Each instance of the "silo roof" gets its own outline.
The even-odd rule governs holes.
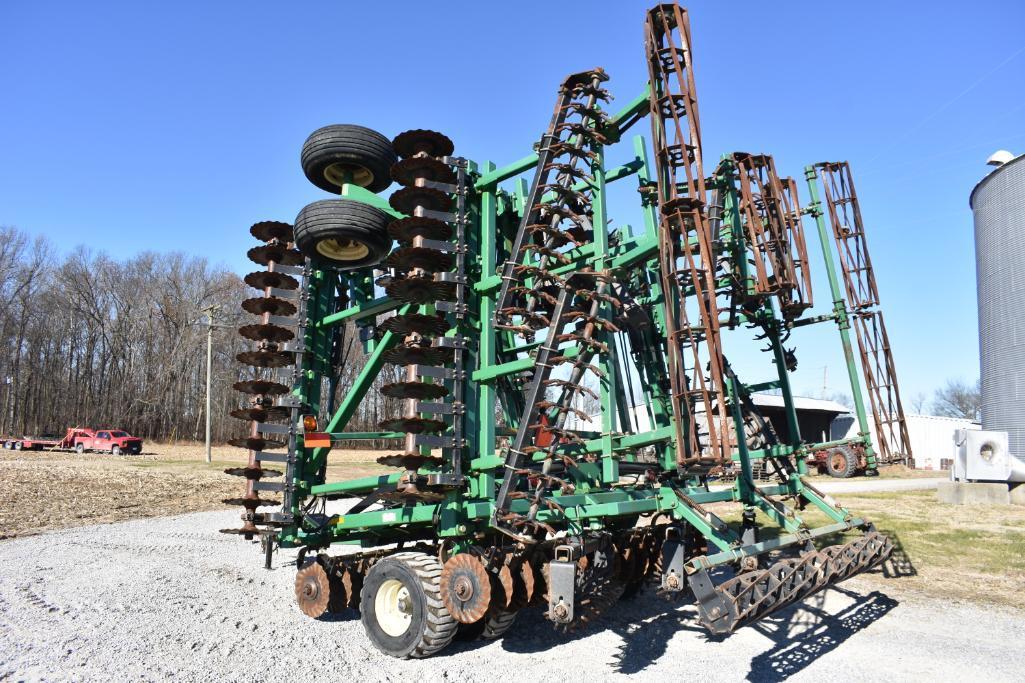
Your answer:
[[[1002,170],[1013,164],[1021,162],[1025,158],[1025,154],[1021,154],[1009,161],[995,168],[982,178],[975,186],[970,194],[969,201],[970,208],[974,209],[973,203],[975,194],[980,188],[984,184]]]

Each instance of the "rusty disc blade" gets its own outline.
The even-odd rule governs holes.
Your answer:
[[[297,279],[284,273],[269,271],[256,271],[245,275],[244,282],[251,287],[262,290],[269,287],[286,290],[293,290],[298,289],[299,283]]]
[[[257,480],[263,477],[277,477],[282,475],[281,471],[270,469],[265,469],[261,467],[250,467],[246,467],[228,468],[224,470],[225,474]]]
[[[442,600],[452,617],[461,623],[468,624],[474,623],[483,617],[491,603],[492,597],[491,580],[484,566],[477,557],[469,553],[460,553],[451,557],[443,565],[440,580],[440,593]]]
[[[455,286],[451,283],[444,283],[436,282],[429,276],[409,277],[392,280],[385,289],[386,294],[391,298],[402,302],[419,304],[435,302],[441,300],[452,300],[456,297]]]
[[[222,502],[228,505],[242,506],[248,509],[254,509],[258,507],[271,506],[277,506],[281,504],[281,501],[267,499],[255,498],[231,498],[227,499],[223,499]]]
[[[382,354],[384,362],[401,365],[418,364],[432,366],[442,365],[451,359],[451,351],[445,349],[427,346],[415,345],[401,346],[387,351]]]
[[[253,324],[243,326],[239,328],[239,334],[244,337],[256,341],[285,342],[293,340],[296,334],[287,328],[272,324]]]
[[[303,613],[312,618],[320,618],[327,610],[330,598],[330,582],[327,574],[323,567],[316,561],[311,561],[297,571],[295,582],[295,593],[298,606]]]
[[[289,242],[293,240],[293,226],[288,223],[277,221],[260,221],[251,226],[250,232],[253,237],[259,240],[266,242],[277,239],[285,242]]]
[[[514,588],[513,574],[510,568],[507,564],[503,564],[501,568],[497,574],[493,574],[494,582],[492,594],[492,600],[500,607],[507,609],[513,604]]]
[[[233,388],[238,391],[245,393],[259,395],[267,394],[276,395],[288,393],[290,388],[282,384],[276,382],[265,380],[248,380],[234,383]]]
[[[416,313],[409,313],[402,315],[395,315],[385,320],[380,326],[383,330],[402,335],[413,333],[424,335],[433,336],[444,334],[449,328],[449,324],[442,315],[428,315]]]
[[[413,215],[417,206],[432,211],[447,212],[452,209],[453,201],[451,196],[436,189],[424,187],[404,187],[393,193],[389,198],[389,204],[395,210],[407,215]]]
[[[241,305],[245,311],[255,315],[261,315],[266,313],[277,316],[289,316],[294,314],[297,310],[296,306],[287,300],[276,297],[255,297],[243,301]]]
[[[525,563],[533,577],[533,586],[532,591],[531,604],[537,605],[547,603],[548,593],[548,586],[545,571],[530,563]],[[547,569],[547,564],[544,568]]]
[[[401,467],[405,469],[416,470],[424,466],[430,466],[439,467],[444,464],[445,459],[441,457],[423,455],[416,453],[403,453],[400,454],[384,456],[377,458],[377,462],[382,465],[392,467]]]
[[[443,183],[454,184],[457,180],[456,173],[446,164],[429,156],[418,156],[402,159],[391,167],[390,172],[392,179],[399,184],[409,186],[415,185],[417,179],[421,179]]]
[[[512,596],[510,607],[514,609],[520,609],[527,606],[533,597],[534,582],[533,575],[533,570],[529,567],[529,563],[524,560],[511,569],[511,574],[513,583]]]
[[[435,399],[443,397],[449,393],[448,389],[444,385],[438,384],[431,384],[423,382],[398,382],[385,385],[381,388],[381,393],[392,398],[413,399]]]
[[[279,245],[264,245],[256,247],[250,249],[247,254],[250,260],[261,265],[267,266],[272,262],[284,265],[302,265],[306,259],[301,252],[283,247]]]
[[[432,248],[409,246],[411,247],[401,247],[392,252],[385,261],[386,266],[402,270],[417,268],[432,272],[447,271],[452,269],[454,260],[452,255]]]
[[[414,434],[427,433],[435,433],[443,431],[447,426],[445,422],[438,420],[419,417],[401,417],[382,421],[380,424],[381,429],[388,431],[400,431]]]
[[[265,407],[240,408],[232,411],[228,414],[234,418],[244,420],[262,422],[281,420],[289,419],[291,413],[290,409],[280,406],[269,406]]]
[[[259,437],[245,437],[241,438],[230,439],[228,442],[229,445],[255,451],[260,451],[270,449],[282,448],[286,445],[284,442],[276,440],[266,439]]]
[[[443,221],[431,218],[421,217],[404,217],[389,224],[388,229],[389,235],[394,239],[401,242],[410,242],[416,237],[435,240],[447,240],[453,235],[453,229],[449,224]]]
[[[353,568],[346,568],[340,579],[345,597],[345,606],[354,609],[358,609],[360,602],[360,594],[363,584],[363,575]]]
[[[294,364],[294,357],[290,352],[274,351],[247,351],[237,354],[236,359],[240,362],[252,366],[262,368],[278,368],[288,366]]]
[[[394,150],[398,156],[404,158],[422,154],[434,157],[449,156],[454,152],[454,145],[452,140],[440,132],[422,129],[414,129],[400,133],[392,141]]]

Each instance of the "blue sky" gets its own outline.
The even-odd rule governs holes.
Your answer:
[[[451,135],[461,156],[504,163],[523,156],[548,122],[557,83],[569,72],[600,65],[609,72],[616,105],[623,105],[644,87],[643,17],[650,2],[389,3],[267,2],[61,3],[38,1],[0,5],[0,223],[47,236],[62,250],[83,242],[121,258],[143,250],[184,250],[246,272],[247,227],[257,219],[291,220],[304,204],[324,197],[301,173],[297,157],[306,134],[327,123],[358,122],[392,136],[410,127],[436,128]],[[697,80],[706,159],[735,150],[773,153],[782,173],[799,175],[805,163],[846,158],[852,162],[904,394],[929,393],[951,376],[974,380],[978,372],[973,244],[968,192],[987,169],[983,160],[995,149],[1025,150],[1025,3],[981,0],[971,3],[691,2]],[[838,347],[831,329],[796,333],[800,366],[793,387],[806,395],[827,390],[844,390]],[[640,222],[632,205],[614,199],[609,212],[617,223]],[[543,33],[540,18],[574,27],[558,36]],[[829,302],[820,276],[816,296],[819,311]],[[742,355],[734,364],[754,368],[755,359]],[[560,47],[550,51],[540,47],[550,37]]]

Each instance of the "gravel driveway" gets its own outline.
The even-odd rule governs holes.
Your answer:
[[[293,601],[293,551],[279,551],[272,571],[264,571],[258,547],[215,532],[236,523],[237,511],[222,511],[93,526],[0,542],[0,680],[107,680],[112,679],[197,681],[386,680],[586,680],[590,682],[631,676],[641,679],[696,677],[711,681],[796,679],[880,681],[907,680],[1021,680],[1020,652],[1025,650],[1025,613],[877,591],[856,579],[723,640],[713,640],[694,625],[694,608],[665,602],[648,593],[624,603],[594,630],[570,635],[557,635],[536,611],[525,611],[503,641],[456,644],[429,660],[398,661],[379,654],[365,638],[357,617],[315,621],[300,614]]]

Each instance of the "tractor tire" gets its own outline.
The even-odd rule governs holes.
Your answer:
[[[75,450],[77,454],[83,454],[85,450],[84,445],[85,444],[79,443],[75,445]]]
[[[445,608],[440,591],[441,564],[434,556],[417,552],[400,552],[384,558],[374,564],[366,575],[361,594],[361,620],[372,643],[383,653],[399,658],[425,658],[438,652],[448,645],[456,635],[458,624]]]
[[[826,457],[826,469],[829,475],[836,478],[848,478],[853,477],[858,468],[858,460],[857,456],[851,448],[841,446],[830,450]]]
[[[332,266],[340,270],[350,270],[369,267],[381,262],[391,250],[392,240],[386,231],[391,219],[384,211],[360,202],[346,199],[317,201],[304,207],[295,219],[294,228],[294,237],[296,245],[302,253],[314,261]]]
[[[363,187],[372,193],[379,193],[391,185],[390,168],[398,160],[391,141],[376,131],[357,125],[339,124],[326,126],[313,132],[304,143],[301,154],[301,164],[305,175],[316,187],[337,195],[343,184],[349,183]]]
[[[111,454],[115,456],[120,456],[122,452],[119,446],[117,445],[113,445],[111,449]]]
[[[14,450],[19,451],[21,451],[24,447],[22,442],[18,441],[14,442]]]

